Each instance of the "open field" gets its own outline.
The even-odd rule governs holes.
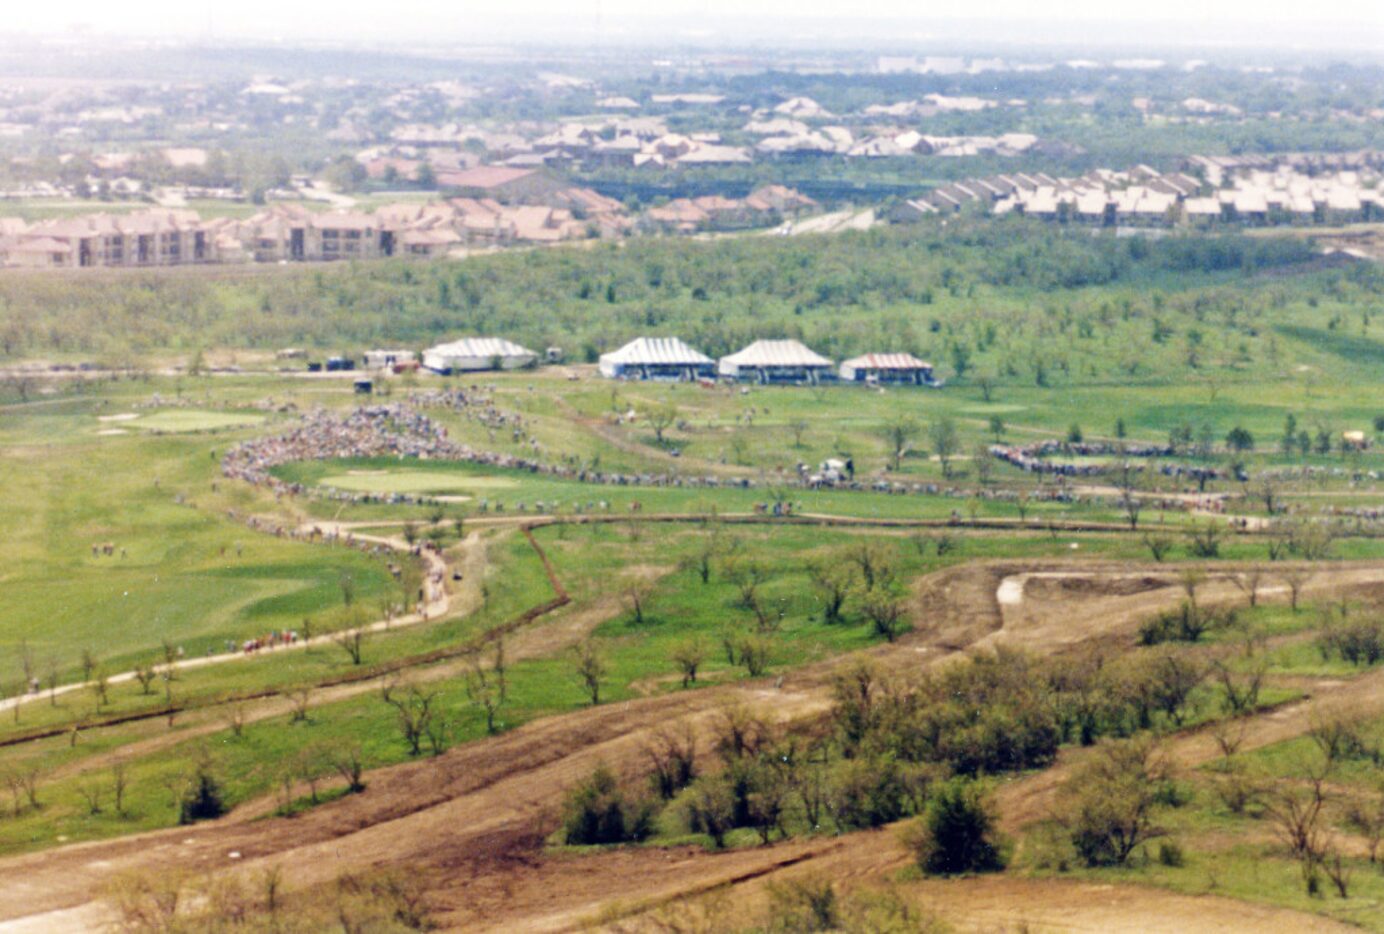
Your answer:
[[[205,347],[214,375],[182,369],[202,345],[170,328],[143,364],[116,353],[108,369],[0,379],[4,542],[0,544],[0,793],[0,869],[17,882],[0,895],[0,921],[76,930],[116,916],[104,894],[130,871],[196,888],[204,871],[245,880],[281,866],[286,896],[307,911],[331,902],[341,875],[402,868],[419,882],[436,922],[456,928],[653,931],[701,917],[711,929],[752,929],[785,887],[831,877],[843,911],[915,910],[962,928],[1146,930],[1153,904],[1166,928],[1384,926],[1383,894],[1356,811],[1373,800],[1384,708],[1379,702],[1384,566],[1380,448],[1341,449],[1341,430],[1375,431],[1381,388],[1378,345],[1359,308],[1369,273],[1200,270],[1177,276],[1120,253],[1117,285],[997,285],[975,264],[976,291],[944,289],[903,318],[950,376],[943,390],[665,385],[604,382],[587,362],[506,374],[382,376],[366,417],[348,379],[273,369],[269,342],[290,336],[268,310],[254,348]],[[1073,856],[1068,797],[1109,748],[1152,741],[1170,766],[1145,840],[1112,866]],[[456,277],[526,262],[575,293],[588,260],[508,257],[453,266],[327,270],[207,284],[154,276],[152,288],[275,309],[343,289],[365,308],[377,288],[463,290]],[[1010,860],[1004,874],[928,879],[900,840],[950,780],[986,791]],[[1315,893],[1279,830],[1276,791],[1308,788],[1327,718],[1348,715],[1357,733],[1331,761]],[[648,833],[624,846],[575,845],[562,828],[568,794],[601,764],[650,811]],[[686,810],[740,769],[748,782],[786,775],[779,811],[767,826],[742,813],[720,839]],[[685,729],[701,784],[650,793],[651,750]],[[988,450],[1077,436],[1108,451],[1053,450],[1048,463],[1097,470],[1081,477],[1019,469]],[[899,297],[839,313],[837,349],[876,339]],[[636,325],[591,313],[603,334],[697,322],[723,302],[685,297],[660,321]],[[213,777],[224,816],[178,826],[189,774]],[[896,776],[872,810],[814,809],[813,781],[843,802],[868,776]],[[783,292],[768,303],[767,320],[824,328],[824,307]],[[763,720],[757,753],[727,753],[727,717]],[[463,456],[400,456],[437,427]],[[1224,803],[1227,776],[1253,776],[1258,796],[1236,810]],[[1162,445],[1186,439],[1122,475],[1122,444]],[[852,483],[811,485],[824,460],[850,457]],[[876,714],[854,715],[847,683],[865,669]],[[262,473],[227,472],[237,450],[266,458]],[[1019,353],[1024,335],[1042,343],[1043,379]],[[1119,346],[1147,352],[1134,372],[1109,362]],[[962,306],[995,299],[994,311],[966,324]],[[343,755],[360,766],[362,790],[349,789]],[[1326,869],[1354,874],[1340,894]],[[427,728],[403,729],[425,704]],[[494,324],[476,310],[466,329]],[[1267,300],[1248,309],[1241,287]]]

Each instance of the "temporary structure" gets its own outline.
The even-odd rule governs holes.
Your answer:
[[[367,369],[380,369],[394,366],[398,364],[407,364],[414,363],[416,359],[416,353],[410,350],[390,349],[375,349],[364,352],[364,364]]]
[[[441,373],[493,370],[513,370],[533,365],[538,358],[534,352],[512,342],[498,338],[466,338],[454,342],[437,345],[424,352],[423,365],[428,369]]]
[[[641,337],[612,352],[599,356],[600,373],[607,378],[626,379],[688,381],[705,377],[715,377],[716,362],[676,338],[651,338]]]
[[[906,353],[868,354],[844,361],[840,367],[840,379],[849,382],[941,386],[940,382],[934,379],[932,365]]]
[[[818,354],[796,340],[759,340],[736,353],[720,359],[718,367],[720,375],[733,379],[763,383],[815,383],[835,379],[832,361]]]

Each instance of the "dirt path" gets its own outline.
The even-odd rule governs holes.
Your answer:
[[[250,823],[238,818],[0,860],[0,870],[10,882],[0,892],[0,920],[43,916],[54,930],[86,928],[103,910],[92,902],[111,879],[128,870],[250,872],[281,864],[291,888],[325,884],[343,872],[386,863],[419,863],[432,868],[442,920],[451,927],[570,931],[617,904],[649,904],[725,884],[751,887],[782,872],[820,870],[854,879],[881,879],[907,861],[893,830],[785,843],[720,855],[693,850],[619,851],[578,858],[542,855],[539,845],[563,791],[600,762],[629,769],[642,768],[641,748],[661,729],[682,720],[705,738],[724,706],[742,702],[785,722],[817,717],[830,708],[829,675],[850,656],[788,673],[780,690],[755,681],[667,694],[545,718],[491,739],[453,749],[441,757],[380,770],[369,776],[370,788],[298,816]],[[1072,640],[1129,633],[1130,619],[1083,612],[1092,595],[1065,599],[1063,614],[1031,620],[1013,634],[996,595],[1002,581],[1015,574],[1072,569],[1071,563],[994,562],[949,569],[922,580],[915,597],[934,623],[927,631],[865,652],[887,664],[916,669],[970,646],[1012,639],[1039,650],[1052,650]],[[1135,896],[1135,910],[1121,910],[1122,886],[1105,903],[1078,897],[1080,889],[1007,878],[957,884],[957,919],[988,925],[986,911],[1009,911],[1008,917],[1061,927],[1125,930],[1146,922],[1152,893]],[[1304,917],[1290,912],[1157,893],[1158,905],[1182,905],[1159,915],[1178,930],[1215,930],[1210,919],[1254,916],[1271,929],[1301,928]],[[1083,750],[1067,750],[1052,769],[1002,787],[999,798],[1004,825],[1017,827],[1048,814],[1054,792]],[[1261,745],[1305,731],[1314,702],[1309,700],[1252,719],[1246,744]],[[1384,671],[1321,690],[1320,697],[1356,710],[1384,705]],[[1177,762],[1189,767],[1217,753],[1210,736],[1193,732],[1170,743]],[[1019,893],[995,907],[983,886],[1030,886],[993,891]],[[535,636],[534,652],[552,647]],[[572,622],[571,637],[586,623]]]
[[[480,531],[473,531],[458,547],[463,555],[458,565],[464,575],[455,591],[449,590],[448,581],[452,568],[441,553],[424,549],[419,554],[427,569],[423,579],[424,597],[419,611],[373,622],[357,628],[295,641],[254,652],[236,651],[182,659],[154,666],[155,672],[184,671],[257,658],[263,655],[331,646],[339,637],[357,632],[375,633],[442,619],[452,612],[470,612],[480,601],[479,581],[485,567]],[[410,554],[413,548],[400,537],[363,534],[353,529],[340,528],[336,523],[318,521],[307,524],[303,530],[316,527],[329,535],[382,545],[404,554]],[[63,684],[53,689],[0,699],[0,713],[16,706],[92,688],[93,681]],[[109,675],[107,682],[112,685],[131,682],[138,676],[134,670]]]

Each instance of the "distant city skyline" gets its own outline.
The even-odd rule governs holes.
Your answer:
[[[453,43],[473,41],[616,42],[662,40],[730,44],[771,40],[837,42],[874,39],[892,44],[933,39],[1081,44],[1105,42],[1224,46],[1340,47],[1370,51],[1384,43],[1384,7],[1372,0],[1320,0],[1311,4],[1275,0],[1212,2],[1201,0],[1166,0],[1158,4],[1088,0],[1031,3],[1024,0],[933,0],[923,11],[915,1],[878,0],[850,6],[846,17],[838,0],[667,0],[655,6],[639,0],[508,0],[502,5],[466,1],[444,5],[424,0],[396,0],[391,4],[247,1],[231,5],[215,0],[170,4],[163,0],[131,0],[118,6],[96,0],[72,0],[58,5],[23,4],[7,11],[0,29],[6,33],[321,41],[381,44],[408,42]]]

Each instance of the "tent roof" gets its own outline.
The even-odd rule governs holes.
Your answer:
[[[654,338],[642,337],[628,343],[615,351],[601,355],[600,362],[627,365],[707,365],[714,361],[677,338],[658,337]]]
[[[908,353],[888,353],[886,354],[868,354],[850,359],[843,362],[842,366],[848,366],[854,369],[877,369],[896,370],[931,369],[931,364],[921,360]]]
[[[796,340],[758,340],[736,353],[722,358],[722,362],[743,367],[779,366],[784,367],[819,367],[832,365],[832,361],[818,354]]]
[[[431,347],[426,353],[452,357],[469,357],[478,358],[536,356],[534,352],[507,340],[499,338],[476,337],[463,339]]]

